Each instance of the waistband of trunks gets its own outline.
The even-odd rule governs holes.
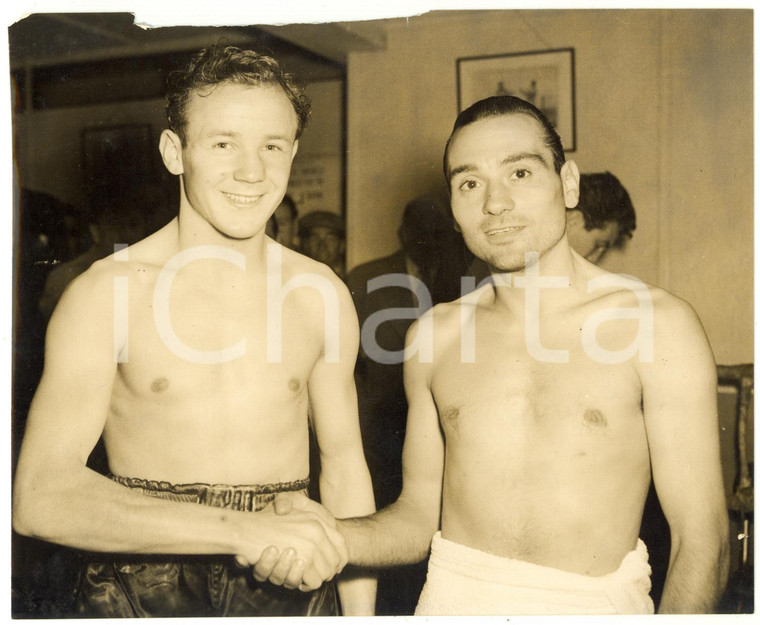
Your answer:
[[[306,492],[309,484],[308,478],[290,482],[256,485],[229,485],[197,483],[187,484],[174,484],[169,482],[130,477],[125,477],[109,474],[110,479],[131,489],[137,490],[147,495],[170,500],[196,503],[213,507],[226,508],[241,511],[258,511],[270,503],[278,493],[291,492]]]

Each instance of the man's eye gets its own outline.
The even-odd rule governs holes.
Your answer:
[[[281,147],[277,145],[269,144],[270,145],[266,145],[265,149],[268,151],[282,151]]]
[[[523,179],[527,178],[530,174],[529,170],[523,169],[518,169],[513,173],[513,177],[517,179]]]
[[[477,181],[473,180],[466,180],[459,186],[460,190],[465,191],[469,191],[475,189],[478,185]]]
[[[231,144],[228,142],[218,142],[213,146],[216,148],[223,150],[225,150],[231,147]]]

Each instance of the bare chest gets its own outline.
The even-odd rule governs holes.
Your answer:
[[[240,407],[287,403],[304,398],[310,372],[321,352],[319,335],[295,302],[288,306],[269,308],[263,294],[242,285],[222,287],[204,287],[188,283],[178,283],[170,292],[162,293],[157,288],[140,288],[139,284],[131,289],[127,311],[120,330],[119,369],[116,391],[133,399],[162,405],[165,409],[175,406],[215,405]]]
[[[635,366],[631,361],[612,364],[602,362],[587,353],[579,332],[573,331],[573,323],[541,333],[539,348],[529,345],[524,333],[507,328],[483,334],[475,343],[474,362],[463,362],[459,352],[452,350],[437,361],[431,384],[447,444],[475,445],[480,449],[508,447],[513,450],[546,446],[556,449],[581,442],[604,445],[617,437],[623,438],[633,430],[638,432],[642,426],[641,413],[641,388]]]

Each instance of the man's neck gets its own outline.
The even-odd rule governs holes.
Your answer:
[[[492,276],[494,284],[494,306],[508,311],[522,317],[531,304],[537,301],[540,311],[545,312],[555,311],[565,308],[586,291],[589,277],[580,265],[578,257],[572,253],[568,245],[558,245],[539,257],[530,259],[524,268],[514,272],[500,272],[492,267]]]
[[[267,243],[273,243],[265,234],[263,229],[251,237],[240,239],[236,239],[225,235],[218,231],[207,221],[191,210],[181,211],[177,219],[177,233],[178,251],[201,246],[216,247],[229,250],[244,257],[246,266],[250,268],[266,266],[267,252]]]

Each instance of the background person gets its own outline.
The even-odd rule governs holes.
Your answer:
[[[404,209],[398,234],[400,249],[391,255],[359,265],[350,271],[346,281],[356,306],[360,327],[372,330],[363,335],[355,375],[364,448],[373,483],[376,505],[381,508],[396,500],[401,491],[401,455],[406,429],[407,405],[403,383],[403,352],[406,333],[413,321],[435,304],[456,299],[460,293],[460,278],[466,265],[464,245],[460,233],[456,233],[445,193],[427,193],[411,200]],[[381,571],[378,580],[377,615],[412,614],[424,581],[425,562]],[[377,280],[393,281],[377,289]],[[384,319],[376,328],[372,319]]]
[[[305,214],[298,220],[298,238],[301,252],[309,257],[327,265],[341,279],[345,279],[345,225],[343,219],[337,214],[327,211],[315,211]]]
[[[39,308],[46,320],[50,318],[63,292],[70,282],[85,271],[96,261],[114,253],[114,244],[130,245],[147,236],[145,215],[150,213],[153,207],[142,201],[140,195],[132,197],[107,199],[91,210],[90,228],[93,244],[85,251],[76,257],[53,268],[46,279],[45,286],[39,302]]]
[[[40,311],[39,304],[49,273],[85,251],[92,243],[82,210],[46,193],[20,188],[16,197],[17,207],[16,254],[14,272],[16,297],[13,324],[14,365],[12,407],[12,465],[15,469],[30,404],[42,374],[46,325],[48,320]],[[71,562],[70,553],[56,545],[12,534],[12,594],[14,606],[19,605],[21,612],[41,616],[56,616],[66,611],[71,602],[72,583],[78,565]]]
[[[298,249],[297,235],[298,210],[294,200],[290,195],[286,194],[281,203],[275,211],[273,217],[276,221],[277,225],[276,240],[283,245],[291,249]]]
[[[628,239],[632,238],[636,225],[636,214],[628,192],[614,175],[608,172],[580,174],[580,196],[577,208],[567,210],[567,235],[570,246],[590,262],[598,263],[609,249],[622,247]]]

